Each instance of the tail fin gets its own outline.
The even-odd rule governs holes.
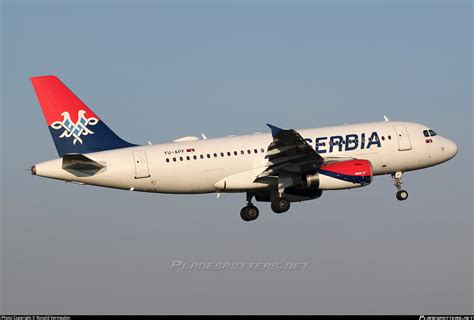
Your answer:
[[[119,138],[92,110],[91,110],[70,90],[55,76],[40,76],[31,78],[32,83],[56,147],[58,153],[61,157],[65,154],[76,153],[80,154],[135,146]]]

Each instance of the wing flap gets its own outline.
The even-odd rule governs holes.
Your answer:
[[[268,158],[267,166],[263,172],[256,177],[261,178],[276,175],[283,171],[292,172],[303,172],[317,169],[324,163],[324,159],[306,142],[298,132],[292,129],[287,130],[279,128],[273,125],[267,124],[270,128],[272,132],[273,140],[269,146],[267,151],[266,158]]]

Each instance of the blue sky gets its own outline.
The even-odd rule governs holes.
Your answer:
[[[185,1],[23,2],[3,1],[2,6],[2,91],[1,95],[2,177],[1,193],[2,313],[301,313],[473,313],[472,222],[472,5],[471,1],[227,1]],[[135,143],[167,142],[181,136],[205,134],[210,137],[266,131],[266,122],[293,129],[382,120],[384,114],[393,119],[424,123],[459,144],[459,153],[452,161],[433,168],[407,174],[403,179],[411,198],[402,204],[395,200],[391,178],[377,177],[371,186],[358,190],[325,193],[321,199],[294,205],[287,215],[275,216],[264,202],[260,204],[261,218],[251,225],[240,222],[239,212],[245,200],[243,195],[200,195],[194,196],[152,195],[72,185],[31,176],[26,169],[34,164],[57,156],[28,77],[55,73],[122,138]],[[188,261],[308,262],[310,269],[297,272],[170,272],[171,261],[180,259]]]

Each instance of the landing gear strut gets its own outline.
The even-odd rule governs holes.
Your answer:
[[[271,208],[275,213],[279,214],[288,211],[290,207],[290,201],[286,198],[283,196],[285,188],[289,187],[293,184],[293,180],[291,177],[287,176],[279,176],[278,181],[278,186],[277,193],[273,194],[272,197],[271,204]]]
[[[251,193],[247,193],[247,204],[248,205],[243,208],[242,208],[240,213],[241,217],[244,221],[251,221],[257,219],[259,215],[259,211],[257,207],[252,204],[251,200],[253,196]]]
[[[401,186],[402,184],[401,180],[403,172],[397,172],[391,175],[394,180],[394,184],[397,189],[396,197],[399,201],[403,201],[407,199],[408,197],[408,193],[406,190],[402,190]]]

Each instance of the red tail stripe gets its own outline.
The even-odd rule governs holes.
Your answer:
[[[88,118],[92,116],[98,119],[100,118],[92,112],[74,93],[55,76],[40,76],[31,78],[32,84],[36,93],[46,121],[49,127],[54,121],[62,121],[63,119],[62,112],[69,112],[70,117],[73,122],[77,122],[78,111],[82,110],[86,111],[85,117]]]

